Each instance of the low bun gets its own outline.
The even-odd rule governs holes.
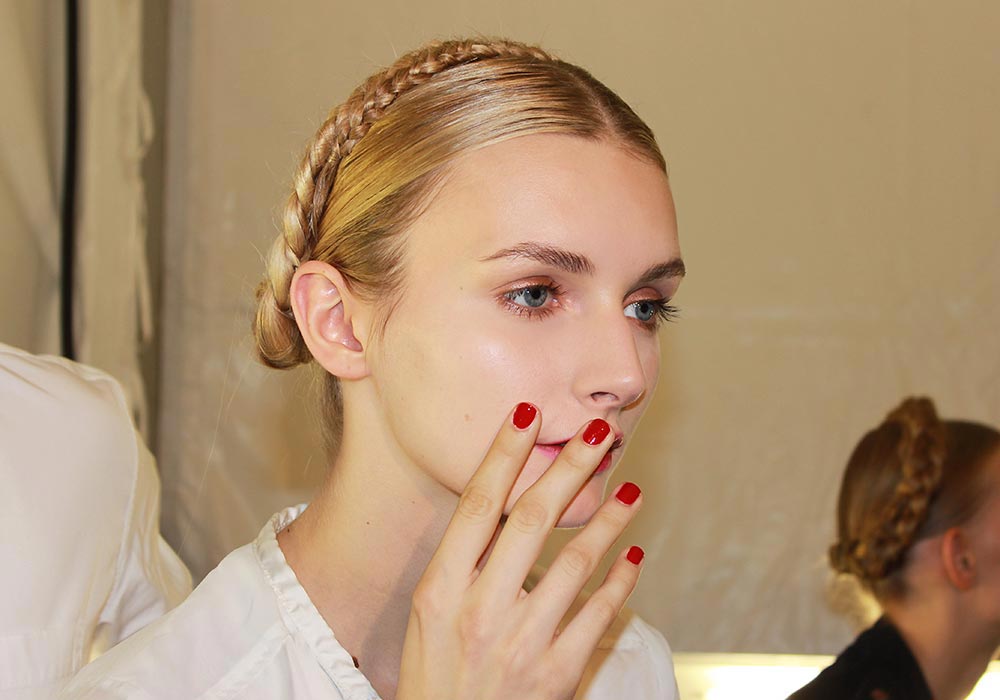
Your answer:
[[[266,260],[265,276],[256,289],[257,306],[253,326],[258,357],[263,364],[276,369],[289,369],[312,359],[295,321],[290,301],[292,279],[299,263],[299,259],[291,259],[290,238],[294,240],[297,227],[289,227],[286,222],[285,231],[273,243]],[[291,201],[297,200],[294,192]],[[292,201],[287,208],[292,209]]]
[[[851,456],[842,483],[838,513],[839,539],[827,552],[833,570],[855,576],[868,588],[878,594],[904,563],[906,554],[919,535],[940,482],[947,453],[947,427],[938,417],[933,403],[929,398],[907,398],[890,413],[879,427],[865,435]]]
[[[266,280],[259,284],[256,292],[257,306],[253,327],[258,357],[263,364],[276,369],[288,369],[310,361],[311,357],[291,312],[281,309],[271,284]]]

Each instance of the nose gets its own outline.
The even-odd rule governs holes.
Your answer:
[[[604,318],[603,322],[589,325],[575,353],[580,362],[576,373],[574,390],[580,402],[602,409],[627,407],[639,401],[645,395],[652,377],[647,376],[647,369],[655,376],[656,367],[648,368],[643,366],[636,330],[618,308],[618,318]]]

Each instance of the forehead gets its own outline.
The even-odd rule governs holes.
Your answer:
[[[666,260],[679,257],[674,207],[667,177],[656,165],[636,157],[615,144],[569,136],[547,134],[519,137],[464,154],[451,167],[436,196],[411,228],[408,247],[416,263],[428,255],[434,258],[455,257],[477,260],[501,248],[525,241],[541,242],[589,255],[600,269],[602,260],[613,260],[624,265],[648,265],[651,259]]]

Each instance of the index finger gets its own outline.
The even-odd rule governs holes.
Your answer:
[[[492,539],[512,488],[528,457],[537,437],[541,422],[540,411],[531,403],[520,403],[509,414],[494,439],[483,460],[467,484],[441,541],[426,569],[427,574],[458,568],[464,577],[472,575],[480,558]]]

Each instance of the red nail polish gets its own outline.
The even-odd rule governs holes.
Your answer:
[[[598,418],[590,421],[582,436],[583,440],[591,446],[595,446],[601,443],[609,434],[611,430],[610,425],[602,419]]]
[[[642,561],[644,557],[644,552],[642,548],[638,546],[631,546],[627,553],[626,557],[628,561],[635,565],[639,565]]]
[[[616,499],[626,505],[632,505],[641,493],[641,489],[635,484],[631,482],[625,482],[616,494]]]
[[[521,430],[527,429],[533,422],[537,414],[537,408],[530,403],[522,402],[517,405],[513,414],[512,421],[515,427]]]

